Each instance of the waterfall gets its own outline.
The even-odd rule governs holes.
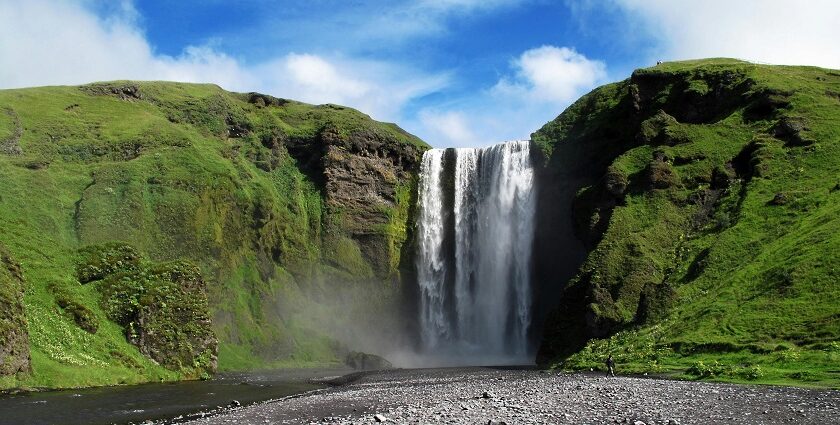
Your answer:
[[[528,330],[531,323],[531,297],[530,266],[535,208],[534,177],[528,141],[514,141],[485,148],[433,149],[426,152],[422,160],[419,185],[418,248],[416,263],[420,297],[420,327],[423,346],[427,353],[443,356],[468,356],[463,363],[496,362],[518,363],[531,361],[528,347]]]

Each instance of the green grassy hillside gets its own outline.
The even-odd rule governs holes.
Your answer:
[[[143,323],[163,331],[172,353],[199,343],[177,336],[178,321],[201,320],[202,292],[206,294],[217,340],[219,369],[331,363],[344,349],[336,338],[351,323],[379,323],[400,301],[399,277],[411,211],[415,165],[426,144],[392,124],[376,122],[355,110],[333,105],[314,106],[264,95],[230,93],[212,85],[146,82],[114,82],[75,87],[49,87],[0,91],[0,241],[19,263],[27,284],[23,302],[31,347],[32,371],[1,381],[2,387],[59,387],[129,383],[197,377],[209,369],[209,358],[196,358],[196,364],[168,364],[135,340],[149,335],[133,327]],[[190,307],[180,317],[155,315],[158,304],[167,300]],[[95,270],[89,284],[81,270]],[[378,318],[367,312],[380,308]]]
[[[634,72],[630,79],[598,88],[585,96],[533,135],[557,177],[573,176],[581,181],[570,210],[577,236],[586,244],[588,255],[577,275],[563,288],[559,306],[547,323],[540,358],[556,367],[575,369],[600,368],[608,353],[613,353],[621,371],[672,373],[681,377],[840,386],[840,145],[840,71],[810,67],[766,66],[725,59],[666,63]]]

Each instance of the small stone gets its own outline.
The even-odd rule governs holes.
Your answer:
[[[229,404],[229,406],[234,407],[240,407],[241,405],[241,403],[237,400],[232,400]]]
[[[668,425],[681,425],[681,424],[678,420],[674,419],[670,419],[669,421],[668,419]]]
[[[483,391],[481,398],[487,399],[491,399],[495,397],[494,396],[492,393],[485,391],[484,393]]]
[[[639,420],[633,422],[633,425],[648,425],[645,422],[641,421],[637,421]]]
[[[376,414],[375,416],[374,414],[374,420],[378,423],[386,422],[388,419],[384,416],[380,414]]]

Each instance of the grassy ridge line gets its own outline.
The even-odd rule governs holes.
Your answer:
[[[589,243],[590,254],[578,274],[565,289],[560,309],[551,319],[542,354],[554,357],[553,367],[573,369],[600,368],[609,352],[626,371],[666,373],[688,378],[839,387],[840,333],[840,214],[840,72],[812,67],[763,66],[730,60],[709,60],[668,63],[636,71],[631,79],[594,90],[533,136],[550,156],[549,166],[562,168],[582,159],[596,171],[576,197],[574,212],[579,235]]]
[[[329,311],[331,307],[307,301],[338,293],[355,300],[374,294],[386,301],[397,296],[371,281],[370,267],[324,203],[322,186],[307,165],[292,157],[285,147],[290,141],[306,147],[326,128],[344,137],[360,133],[372,134],[388,142],[426,148],[423,142],[391,124],[379,123],[353,109],[332,105],[315,106],[261,95],[228,93],[213,85],[122,81],[81,86],[0,90],[0,147],[7,148],[0,155],[0,221],[4,225],[0,239],[20,262],[28,284],[24,301],[31,342],[33,374],[14,379],[3,378],[2,387],[73,387],[189,378],[155,364],[127,342],[121,328],[105,317],[95,285],[80,285],[74,273],[78,247],[114,241],[128,242],[157,261],[187,259],[199,265],[207,281],[214,324],[221,341],[219,369],[335,363],[336,341],[314,329],[331,327],[331,321],[313,313]],[[56,303],[59,294],[86,308],[101,325],[94,334],[81,329],[68,312]],[[389,240],[397,257],[404,237],[407,206],[402,198],[392,213]],[[360,312],[351,319],[365,320]]]

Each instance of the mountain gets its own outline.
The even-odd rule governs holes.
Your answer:
[[[337,362],[348,349],[341,341],[366,342],[359,329],[398,335],[406,324],[381,318],[401,309],[407,292],[400,279],[405,267],[419,158],[428,146],[395,125],[377,122],[356,110],[334,105],[315,106],[255,93],[230,93],[213,85],[120,81],[72,87],[49,87],[0,91],[0,319],[0,387],[67,387],[193,378],[226,369]]]
[[[0,388],[69,387],[201,378],[220,370],[325,364],[412,347],[418,329],[413,234],[421,158],[428,145],[394,125],[377,122],[352,109],[335,105],[316,106],[256,93],[231,93],[212,85],[121,81],[69,87],[0,90]],[[572,370],[598,368],[613,353],[619,372],[665,373],[675,377],[837,386],[840,376],[840,180],[840,71],[808,67],[770,66],[725,59],[666,63],[635,71],[629,79],[595,89],[532,135],[531,152],[537,191],[532,262],[534,287],[531,336],[541,364]]]
[[[666,63],[635,71],[629,79],[595,89],[531,136],[544,155],[542,220],[555,222],[552,237],[544,237],[535,266],[544,283],[552,302],[559,303],[544,325],[540,361],[559,368],[584,369],[601,366],[610,352],[624,371],[665,372],[684,377],[771,382],[838,383],[840,352],[840,188],[840,71],[808,67],[761,65],[726,59]],[[553,263],[570,256],[577,264],[553,275]]]

